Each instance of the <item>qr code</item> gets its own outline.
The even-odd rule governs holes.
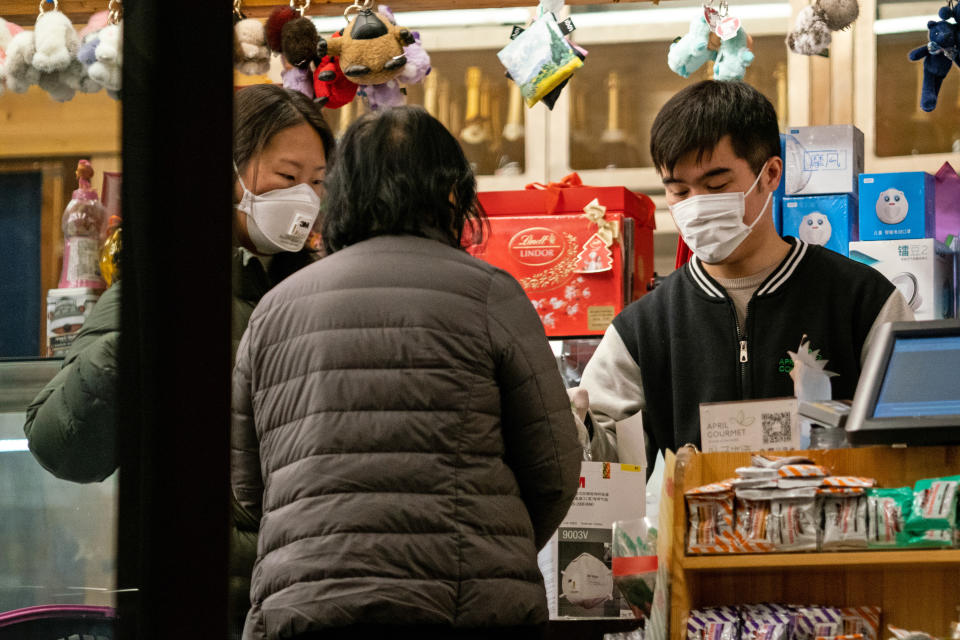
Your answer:
[[[762,437],[764,445],[783,444],[789,444],[792,440],[792,428],[791,415],[789,411],[784,412],[766,413],[761,414],[762,426]]]

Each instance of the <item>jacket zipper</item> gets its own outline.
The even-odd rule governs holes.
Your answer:
[[[727,298],[734,316],[739,350],[738,364],[740,391],[740,399],[748,399],[750,391],[747,381],[747,368],[749,364],[749,344],[748,337],[743,330],[740,324],[733,301]],[[750,314],[751,299],[748,303],[744,321],[746,321]]]

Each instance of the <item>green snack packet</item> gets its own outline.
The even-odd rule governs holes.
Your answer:
[[[909,533],[906,542],[904,546],[911,548],[945,548],[953,546],[954,538],[954,529],[932,529],[923,532],[915,533]]]
[[[951,477],[932,478],[917,481],[914,490],[912,509],[907,520],[906,530],[914,534],[922,534],[928,530],[939,529],[953,529],[956,519],[956,510],[958,490],[960,486],[960,476],[949,476]]]
[[[909,487],[889,489],[867,489],[867,498],[868,502],[867,511],[867,540],[869,548],[888,548],[902,546],[906,546],[909,541],[909,536],[906,532],[906,520],[911,512],[913,500],[913,490]]]

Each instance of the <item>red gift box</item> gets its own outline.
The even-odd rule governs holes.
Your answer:
[[[598,233],[598,225],[581,214],[573,215],[529,216],[490,216],[489,229],[483,244],[467,247],[471,254],[509,272],[520,282],[541,318],[547,335],[553,337],[567,337],[601,335],[625,303],[625,271],[623,261],[623,215],[606,213],[606,226],[617,230],[617,239],[608,247]]]
[[[576,173],[566,176],[562,182],[544,185],[533,183],[524,190],[483,192],[478,194],[479,201],[491,221],[498,216],[538,216],[564,214],[581,214],[586,206],[596,198],[609,214],[619,213],[634,220],[633,263],[633,283],[631,299],[641,298],[647,291],[647,284],[652,280],[654,268],[653,243],[653,231],[655,227],[655,204],[648,196],[633,192],[623,187],[601,187],[583,186]]]

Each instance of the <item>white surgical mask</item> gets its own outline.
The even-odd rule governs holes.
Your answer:
[[[318,215],[322,200],[308,184],[301,183],[291,187],[272,190],[257,196],[248,190],[237,170],[238,179],[243,190],[243,195],[236,207],[247,215],[247,232],[254,247],[260,254],[275,254],[281,252],[295,252],[301,250]]]
[[[588,553],[582,553],[567,565],[566,569],[562,571],[562,591],[564,596],[570,603],[584,608],[591,609],[613,598],[613,582],[612,571],[599,559]]]
[[[753,223],[748,226],[743,221],[745,213],[745,197],[755,189],[766,166],[766,162],[763,168],[753,184],[747,192],[736,192],[695,195],[669,207],[683,239],[697,257],[707,264],[719,263],[728,257],[745,239],[761,219],[771,200],[773,193],[771,192]]]

